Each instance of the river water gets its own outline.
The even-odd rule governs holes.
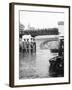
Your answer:
[[[57,55],[55,55],[52,53],[51,53],[49,49],[41,49],[40,46],[40,42],[43,40],[36,40],[36,52],[32,53],[29,52],[29,54],[25,53],[27,54],[21,53],[20,52],[19,59],[20,59],[19,62],[19,79],[27,79],[32,78],[30,79],[37,78],[46,78],[50,77],[49,72],[49,65],[50,67],[49,60],[53,57]]]

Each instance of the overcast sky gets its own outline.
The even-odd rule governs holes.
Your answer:
[[[20,11],[20,23],[24,25],[26,30],[27,29],[29,24],[31,27],[35,27],[36,29],[39,28],[51,28],[58,27],[58,22],[60,21],[64,21],[64,13],[59,13],[45,12],[30,12],[24,11]]]

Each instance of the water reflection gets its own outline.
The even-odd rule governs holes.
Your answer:
[[[49,66],[50,66],[49,62],[50,58],[54,57],[55,56],[57,55],[53,55],[50,51],[49,49],[41,49],[38,47],[39,45],[38,46],[39,42],[40,41],[36,41],[37,46],[36,50],[36,52],[30,53],[32,52],[26,53],[20,53],[19,58],[20,62],[19,60],[19,79],[25,79],[32,78],[30,79],[35,78],[46,78],[50,77],[49,74]]]

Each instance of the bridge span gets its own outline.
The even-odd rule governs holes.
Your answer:
[[[57,41],[54,43],[57,44],[59,43],[55,43],[59,40],[58,36],[59,37],[58,35],[43,35],[41,36],[37,36],[35,37],[36,43],[36,49],[39,50],[44,48],[45,50],[45,48],[48,49],[48,43],[53,41]]]

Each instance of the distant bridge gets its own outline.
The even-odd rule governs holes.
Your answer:
[[[37,36],[35,37],[36,41],[36,46],[37,50],[44,47],[47,48],[48,48],[48,47],[47,43],[53,41],[58,41],[59,39],[58,40],[58,35],[45,35],[41,36]]]

